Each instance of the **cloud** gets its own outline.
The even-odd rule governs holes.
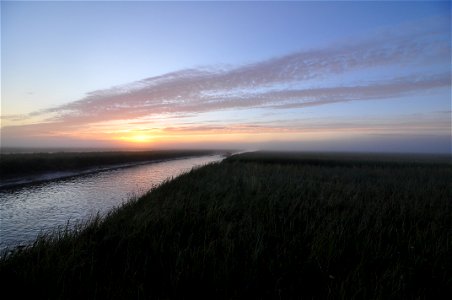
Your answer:
[[[179,115],[226,109],[271,106],[277,108],[287,108],[317,105],[336,102],[391,98],[412,92],[450,86],[450,73],[419,76],[411,74],[398,78],[392,78],[359,84],[354,83],[344,86],[298,87],[308,82],[321,84],[324,79],[345,76],[349,73],[379,67],[410,69],[409,67],[423,66],[426,60],[439,62],[445,64],[450,60],[450,39],[444,38],[444,32],[439,30],[437,23],[427,22],[427,26],[410,27],[403,32],[386,33],[365,40],[332,46],[326,48],[300,52],[230,69],[203,68],[182,70],[107,89],[91,92],[85,98],[57,107],[38,112],[33,115],[43,115],[52,113],[51,121],[71,123],[86,123],[107,120],[130,119],[161,114]]]
[[[410,95],[441,88],[451,88],[451,72],[443,66],[450,66],[450,34],[444,30],[444,20],[429,20],[416,25],[411,24],[403,26],[398,30],[387,31],[360,41],[346,41],[325,48],[302,51],[258,62],[232,68],[219,68],[215,67],[181,70],[106,89],[90,92],[82,99],[56,107],[32,113],[27,118],[39,117],[45,120],[39,124],[3,127],[2,131],[25,136],[38,136],[45,132],[63,135],[84,125],[121,120],[134,120],[142,118],[162,117],[181,118],[202,113],[233,109],[271,108],[276,109],[290,109],[353,101],[363,101],[373,99],[381,100]],[[211,131],[226,132],[230,131],[255,132],[259,128],[267,131],[292,130],[289,123],[284,127],[272,128],[249,124],[228,125],[227,129],[219,125],[207,126],[200,124],[198,129],[189,128],[200,132]],[[23,120],[25,116],[1,116],[6,120]],[[166,132],[184,131],[184,128],[175,128],[167,127]],[[377,77],[371,79],[365,75],[375,69]]]
[[[224,124],[206,124],[200,125],[189,122],[178,126],[171,126],[163,128],[163,131],[168,134],[183,134],[187,133],[198,134],[231,134],[244,133],[248,134],[271,133],[283,133],[326,132],[334,128],[335,132],[353,132],[358,134],[369,133],[387,134],[392,133],[406,134],[414,132],[418,134],[437,133],[446,134],[449,132],[450,120],[449,116],[439,113],[400,115],[396,117],[375,118],[356,118],[352,120],[345,118],[336,118],[333,120],[326,121],[320,118],[304,119],[286,119],[267,121],[263,120],[259,121],[254,120],[246,122],[236,122]]]

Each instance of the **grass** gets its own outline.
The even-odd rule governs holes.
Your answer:
[[[309,299],[316,298],[351,299],[450,299],[452,295],[452,164],[433,161],[393,160],[394,156],[377,159],[367,156],[354,159],[334,156],[264,153],[235,155],[219,164],[213,164],[192,171],[160,186],[139,199],[132,200],[103,219],[94,219],[77,232],[68,230],[40,238],[31,247],[13,252],[0,260],[0,279],[5,293],[11,292],[19,297],[31,296],[41,298],[79,299],[83,298],[134,299],[150,298],[159,299],[205,297],[224,299],[243,298]]]
[[[206,150],[166,150],[162,151],[126,151],[96,152],[67,152],[45,153],[22,153],[0,154],[0,179],[4,180],[16,177],[32,175],[49,172],[76,171],[96,167],[120,164],[157,160],[171,159],[190,156],[196,156],[212,154],[217,152]]]

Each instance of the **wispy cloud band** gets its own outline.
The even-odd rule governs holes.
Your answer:
[[[187,69],[155,77],[108,89],[91,92],[83,99],[37,113],[40,114],[53,113],[52,121],[65,121],[71,123],[81,123],[117,119],[128,119],[165,113],[177,114],[194,113],[224,109],[269,106],[279,108],[288,108],[317,105],[336,102],[391,98],[412,92],[450,86],[450,73],[416,75],[412,74],[413,70],[432,63],[446,64],[450,59],[450,45],[443,31],[438,30],[438,23],[430,21],[405,31],[380,35],[371,39],[319,49],[295,53],[231,69]],[[336,86],[329,86],[322,84],[324,78],[340,77],[357,70],[365,70],[374,67],[381,67],[405,69],[410,73],[398,78],[392,78],[387,75],[378,81]],[[313,80],[318,87],[298,87]]]
[[[275,109],[290,109],[353,101],[380,100],[422,93],[435,89],[451,87],[450,60],[451,54],[450,37],[444,29],[444,20],[430,20],[417,25],[408,25],[397,31],[387,32],[360,41],[344,42],[325,48],[299,52],[237,67],[222,68],[216,67],[209,68],[187,69],[145,79],[121,86],[90,92],[85,98],[56,107],[33,113],[27,116],[9,116],[1,118],[16,121],[22,119],[26,124],[27,118],[39,117],[44,120],[39,127],[44,132],[53,126],[65,131],[86,125],[119,120],[133,120],[146,117],[157,117],[162,115],[180,117],[230,109],[270,108]],[[258,127],[267,132],[303,129],[303,124],[296,123],[286,127],[231,124],[227,129],[220,125],[206,126],[200,124],[197,130],[225,132],[255,132]],[[36,132],[25,124],[5,131],[18,133],[20,127],[25,132]],[[376,69],[377,78],[369,78],[362,74]],[[181,132],[186,129],[166,127],[166,132]]]

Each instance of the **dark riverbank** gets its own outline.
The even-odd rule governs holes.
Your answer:
[[[167,150],[163,151],[155,151],[89,152],[66,152],[44,153],[22,153],[0,154],[0,188],[10,187],[20,185],[92,173],[107,170],[173,159],[226,153],[226,151],[200,150]]]
[[[376,299],[449,299],[452,295],[452,240],[449,235],[452,224],[451,182],[452,168],[450,164],[409,161],[389,162],[385,159],[346,159],[330,157],[307,157],[297,154],[245,153],[225,160],[221,163],[200,168],[166,183],[139,199],[131,201],[102,220],[96,219],[77,232],[68,231],[39,239],[32,247],[18,251],[0,261],[0,278],[6,294],[43,298],[104,299],[152,298],[157,299],[205,297],[220,299],[278,298],[285,299],[315,298]]]

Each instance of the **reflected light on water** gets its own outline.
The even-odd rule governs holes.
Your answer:
[[[9,189],[0,190],[0,210],[1,222],[0,249],[21,245],[32,242],[40,232],[49,232],[59,227],[66,226],[69,222],[73,224],[87,220],[98,213],[102,215],[133,197],[142,195],[154,186],[159,184],[168,178],[174,177],[190,170],[194,167],[221,160],[222,156],[205,156],[201,157],[180,159],[100,172],[83,176],[79,176]]]

